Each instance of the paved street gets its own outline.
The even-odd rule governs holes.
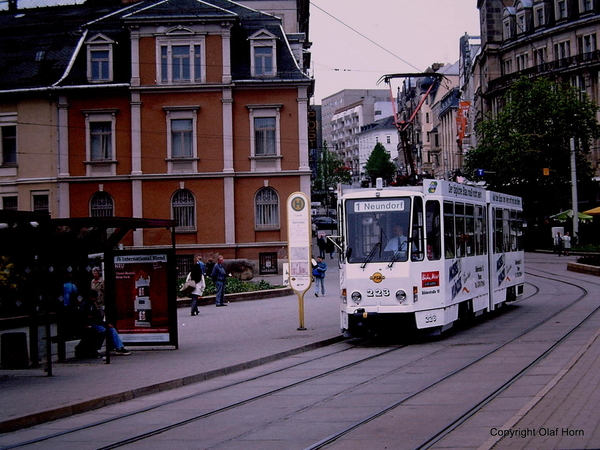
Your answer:
[[[53,366],[53,377],[47,377],[42,370],[0,370],[0,423],[23,417],[33,423],[95,406],[107,402],[121,401],[141,393],[166,389],[234,370],[239,370],[240,366],[272,360],[340,337],[338,305],[338,275],[337,260],[326,259],[329,268],[326,280],[326,297],[315,298],[312,288],[305,296],[305,331],[298,331],[299,323],[298,297],[294,295],[278,298],[231,303],[226,308],[216,308],[212,305],[200,307],[200,315],[192,317],[188,308],[178,308],[179,338],[179,350],[161,349],[147,350],[131,347],[131,356],[113,356],[109,366],[100,360],[74,360]],[[276,282],[281,283],[281,277]]]
[[[384,415],[333,444],[331,448],[363,448],[368,438],[369,448],[392,448],[400,442],[409,449],[406,424],[425,419],[429,425],[456,411],[461,402],[477,394],[486,384],[527,360],[534,349],[551,347],[559,335],[589,313],[589,318],[532,369],[526,372],[505,390],[432,446],[439,449],[544,448],[597,448],[600,444],[599,421],[596,412],[600,367],[600,318],[596,312],[598,296],[593,290],[600,280],[589,275],[567,272],[566,262],[575,258],[559,258],[554,255],[527,254],[529,279],[526,294],[536,296],[508,314],[427,344],[409,346],[381,366],[392,369],[395,361],[407,364],[407,357],[424,366],[407,372],[396,382],[381,385],[391,388],[406,382],[416,385],[460,363],[461,359],[498,342],[490,336],[528,325],[529,315],[537,316],[549,301],[558,312],[538,331],[521,342],[516,341],[497,355],[495,360],[473,369],[472,382],[466,384],[459,379],[454,387],[422,400],[409,401],[403,409]],[[262,364],[339,339],[336,265],[329,258],[328,296],[316,298],[311,290],[306,297],[306,331],[298,331],[297,296],[233,303],[228,308],[202,307],[198,317],[190,317],[188,308],[179,309],[180,350],[154,349],[133,351],[131,356],[114,357],[110,366],[99,360],[85,362],[77,361],[55,365],[55,377],[47,378],[38,370],[0,372],[1,404],[1,425],[22,417],[21,425],[44,421],[76,412],[162,390],[168,399],[172,388]],[[352,411],[360,416],[366,411],[342,404],[328,413],[349,419]],[[564,293],[554,287],[545,291],[548,280],[565,278]],[[358,390],[357,401],[371,403],[381,397]],[[313,396],[334,387],[323,383],[306,393]],[[436,414],[418,415],[422,407],[437,405]],[[282,443],[285,433],[274,426],[274,442]],[[167,434],[155,441],[165,445],[171,435]],[[269,440],[263,432],[245,442],[257,439]],[[242,448],[243,440],[226,448]],[[413,442],[422,439],[412,432]],[[585,301],[575,302],[580,294]],[[435,352],[427,356],[422,351]],[[385,404],[392,400],[383,398]]]

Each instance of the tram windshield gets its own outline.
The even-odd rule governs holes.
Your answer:
[[[348,263],[386,262],[391,263],[408,261],[411,199],[407,197],[346,200],[347,223],[346,228],[346,239]]]

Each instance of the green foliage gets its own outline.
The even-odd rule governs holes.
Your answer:
[[[395,178],[396,172],[396,166],[391,159],[390,155],[381,143],[377,143],[374,148],[366,163],[365,168],[368,177],[371,178],[372,183],[375,183],[376,179],[380,178],[389,183]]]
[[[277,289],[283,287],[278,285],[274,285],[263,279],[258,282],[245,282],[233,277],[228,277],[226,280],[226,293],[239,293],[263,290]],[[210,277],[205,277],[206,289],[205,287],[204,296],[215,295],[216,293],[216,288],[215,284]],[[181,278],[177,280],[177,291],[179,297],[181,295],[179,290],[185,281],[185,278]]]
[[[587,158],[593,140],[600,136],[600,128],[596,120],[597,105],[579,91],[568,85],[540,78],[533,80],[523,78],[515,83],[507,92],[505,98],[506,104],[497,115],[480,123],[477,128],[478,146],[466,155],[465,173],[468,178],[475,178],[476,169],[483,169],[487,172],[484,178],[491,189],[522,196],[529,217],[542,217],[570,207],[571,185],[570,160],[570,139],[575,137],[578,183],[579,191],[583,194],[591,191],[593,173]],[[549,175],[544,175],[544,168],[550,169]]]
[[[315,189],[327,191],[331,187],[335,187],[339,183],[348,183],[352,178],[351,173],[349,168],[345,166],[344,162],[339,155],[328,150],[327,142],[324,142],[320,162],[319,160],[317,179],[315,182]]]

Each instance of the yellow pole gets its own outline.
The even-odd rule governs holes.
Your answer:
[[[304,292],[297,292],[299,305],[299,326],[297,330],[302,331],[306,330],[305,326],[304,325],[304,296],[306,291],[302,291]]]

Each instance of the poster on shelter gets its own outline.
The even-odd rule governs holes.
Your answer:
[[[111,290],[114,294],[114,324],[125,344],[176,344],[176,322],[173,318],[176,314],[176,307],[172,307],[176,300],[173,293],[173,283],[170,279],[170,269],[171,259],[168,252],[119,252],[111,256],[112,267],[109,271],[112,283]]]

